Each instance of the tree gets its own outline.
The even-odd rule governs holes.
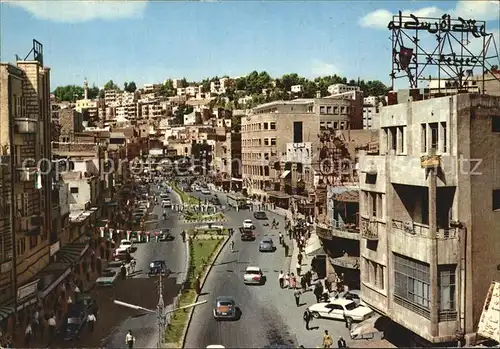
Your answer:
[[[97,87],[94,83],[92,87],[88,89],[88,98],[90,99],[94,99],[98,97],[100,93],[100,91],[98,87]]]
[[[135,92],[137,89],[136,85],[134,81],[130,82],[131,83],[125,82],[124,85],[124,90],[131,93]]]
[[[118,84],[117,86],[113,81],[114,80],[108,80],[110,81],[106,82],[104,86],[104,90],[119,90]]]
[[[57,100],[62,101],[75,101],[84,97],[84,88],[80,86],[76,85],[67,85],[65,86],[58,86],[53,92]]]
[[[194,109],[193,108],[192,106],[182,104],[180,105],[179,105],[177,109],[174,113],[174,123],[177,125],[183,125],[184,123],[184,115],[192,113]]]
[[[173,86],[173,82],[171,79],[167,79],[164,84],[160,87],[159,94],[166,97],[171,97],[176,95],[176,88],[175,90]]]

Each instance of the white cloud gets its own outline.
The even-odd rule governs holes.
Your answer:
[[[498,19],[500,15],[500,2],[497,0],[480,0],[464,1],[462,0],[457,2],[455,8],[443,10],[436,7],[429,7],[402,11],[404,15],[408,15],[411,13],[418,17],[440,17],[443,13],[448,13],[454,17],[460,16],[464,18],[471,18],[479,20],[491,20]],[[362,27],[384,29],[386,29],[388,24],[392,19],[393,13],[385,9],[378,9],[360,18],[359,23]]]
[[[318,76],[323,76],[330,75],[339,74],[339,70],[336,65],[322,61],[323,60],[321,60],[316,59],[312,61],[312,68],[311,73],[312,71],[313,76],[317,77]]]
[[[80,0],[66,1],[23,1],[6,1],[12,6],[19,7],[29,12],[37,18],[47,20],[58,22],[66,22],[75,23],[101,19],[102,20],[111,20],[137,17],[141,16],[147,4],[147,1],[105,1],[101,0],[89,1]]]

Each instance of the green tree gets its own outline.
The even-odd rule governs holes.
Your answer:
[[[110,81],[106,82],[104,86],[104,90],[119,90],[118,84],[117,86],[113,81],[114,80],[108,80]]]
[[[166,97],[171,97],[176,95],[176,88],[175,90],[173,86],[173,82],[171,79],[167,79],[161,87],[160,86],[159,94]]]
[[[98,97],[99,97],[100,91],[98,87],[94,84],[93,85],[93,86],[88,89],[88,98],[90,99],[94,99]]]
[[[58,86],[53,92],[57,100],[62,101],[74,101],[83,98],[84,94],[84,88],[80,86],[76,85],[67,85],[65,86]]]
[[[124,85],[124,91],[132,93],[136,91],[137,89],[136,85],[134,81],[130,82],[131,83],[125,82]]]
[[[177,109],[174,113],[174,123],[177,125],[183,125],[184,123],[184,115],[189,114],[193,112],[193,107],[188,105],[182,104],[180,105],[179,105]]]

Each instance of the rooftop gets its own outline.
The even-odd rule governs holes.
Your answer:
[[[314,99],[297,99],[288,101],[282,100],[280,100],[262,104],[253,108],[252,110],[258,110],[274,106],[283,105],[298,105],[309,104],[314,102]]]

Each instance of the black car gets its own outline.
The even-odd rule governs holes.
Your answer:
[[[155,260],[150,263],[149,270],[149,276],[159,276],[157,275],[167,276],[170,274],[170,270],[167,268],[166,263],[164,260]]]
[[[172,241],[174,240],[174,236],[171,233],[170,229],[164,229],[162,230],[161,230],[158,236],[159,241]]]
[[[87,321],[88,309],[82,301],[77,303],[71,304],[69,305],[67,314],[64,318],[60,330],[61,335],[65,341],[69,341],[74,340],[79,338],[81,332]]]
[[[242,241],[255,241],[256,238],[254,233],[252,229],[248,229],[240,228],[241,238]]]
[[[260,220],[267,220],[268,218],[266,213],[262,211],[256,211],[258,212],[254,212],[254,215],[253,213],[255,219]]]

